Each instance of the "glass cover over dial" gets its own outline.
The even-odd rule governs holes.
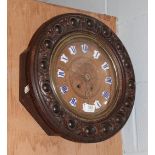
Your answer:
[[[115,66],[113,61],[108,53],[106,48],[93,38],[88,36],[76,35],[77,36],[72,36],[61,40],[58,44],[54,50],[53,55],[51,58],[50,70],[51,84],[54,91],[58,100],[62,104],[71,112],[79,116],[84,119],[96,119],[101,116],[102,117],[109,111],[114,107],[113,102],[111,102],[115,99],[117,91],[117,76]]]

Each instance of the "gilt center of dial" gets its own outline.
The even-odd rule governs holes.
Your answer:
[[[85,78],[88,82],[90,79],[90,75],[89,74],[85,74]]]
[[[69,75],[70,83],[75,94],[76,94],[80,97],[84,99],[89,99],[97,94],[98,90],[102,87],[100,87],[98,78],[97,69],[95,65],[93,64],[92,60],[91,60],[87,58],[83,57],[75,60],[71,63],[70,73]]]

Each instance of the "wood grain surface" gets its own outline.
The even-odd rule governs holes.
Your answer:
[[[53,5],[50,5],[32,0],[9,0],[8,3],[8,155],[87,155],[122,155],[122,147],[121,138],[119,133],[110,139],[106,141],[94,144],[85,144],[72,142],[64,139],[58,136],[49,137],[45,133],[26,110],[19,101],[19,56],[22,51],[26,48],[33,34],[40,25],[44,22],[50,18],[59,14],[71,12],[79,12],[87,14],[93,16],[102,21],[110,27],[115,31],[116,25],[116,18],[110,16],[98,14],[91,13],[57,6]]]

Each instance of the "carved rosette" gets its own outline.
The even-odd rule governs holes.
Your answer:
[[[27,68],[27,79],[30,84],[30,92],[32,99],[33,97],[34,104],[38,112],[42,117],[49,127],[61,136],[67,139],[80,142],[97,142],[105,140],[109,138],[115,134],[123,127],[129,116],[132,110],[133,105],[135,97],[135,80],[134,73],[131,61],[125,48],[120,40],[113,31],[103,23],[96,19],[92,17],[81,14],[63,14],[51,19],[42,25],[36,32],[32,38],[30,42],[28,47]],[[120,74],[121,80],[120,86],[121,94],[118,99],[115,107],[113,111],[107,116],[96,121],[92,120],[85,120],[78,117],[74,114],[69,111],[61,104],[57,101],[51,87],[50,82],[49,69],[52,52],[55,46],[63,37],[72,33],[76,33],[79,32],[85,34],[94,35],[102,41],[104,41],[111,50],[113,55],[115,58],[120,69]]]

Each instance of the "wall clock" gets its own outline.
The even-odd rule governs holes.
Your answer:
[[[132,110],[135,96],[135,80],[134,73],[131,61],[125,48],[120,40],[112,30],[105,25],[105,24],[94,18],[83,14],[76,14],[70,13],[57,16],[44,23],[35,33],[30,42],[27,48],[20,56],[20,101],[45,131],[49,135],[59,135],[67,139],[78,142],[97,142],[105,140],[111,137],[119,131],[123,127],[129,116]]]

